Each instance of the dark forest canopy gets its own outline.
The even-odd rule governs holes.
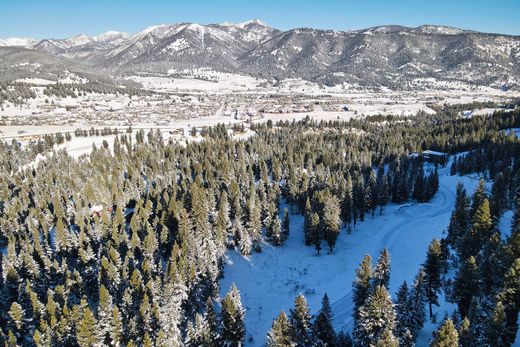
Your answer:
[[[244,255],[261,250],[261,238],[281,247],[287,237],[290,213],[305,214],[305,229],[289,232],[305,232],[307,245],[333,253],[341,223],[353,228],[369,214],[382,213],[388,201],[399,203],[412,199],[422,202],[432,199],[438,188],[437,165],[446,165],[446,157],[440,158],[435,165],[423,166],[425,158],[408,154],[429,149],[447,153],[470,152],[467,160],[456,161],[452,172],[488,172],[493,178],[511,168],[503,182],[510,198],[517,189],[519,140],[501,130],[520,127],[520,111],[460,119],[455,108],[446,107],[433,116],[420,114],[413,118],[387,120],[383,123],[368,119],[316,123],[311,120],[252,126],[257,135],[245,140],[232,140],[223,125],[205,129],[205,141],[183,145],[165,141],[158,131],[117,134],[113,149],[103,146],[76,160],[63,151],[55,152],[33,165],[29,165],[40,153],[49,153],[56,140],[51,138],[22,147],[14,143],[2,143],[0,149],[0,246],[6,252],[1,257],[0,320],[0,338],[10,346],[54,345],[89,346],[96,344],[141,346],[238,346],[244,338],[244,313],[238,288],[233,288],[217,305],[219,278],[224,275],[223,256],[228,249],[236,249]],[[384,302],[389,305],[385,274],[363,299],[373,303]],[[272,342],[283,335],[294,315],[281,314],[273,325]],[[327,315],[328,298],[324,300],[318,324],[324,329],[321,339],[332,338]],[[392,311],[388,311],[388,319],[393,321],[377,335],[392,342],[396,326]],[[490,213],[497,216],[512,205],[512,198],[501,201],[494,199]],[[279,217],[281,198],[292,207],[283,219]],[[481,234],[480,242],[467,253],[474,257],[478,247],[484,247],[488,234]],[[304,298],[299,300],[300,319],[306,319]],[[366,306],[358,319],[369,319],[371,306]],[[431,267],[442,265],[433,249]],[[414,325],[405,336],[414,339],[418,330]],[[469,157],[482,162],[481,155],[488,159],[481,165],[471,164]],[[468,276],[472,265],[468,262],[462,275]],[[347,345],[349,337],[342,334],[338,340]],[[467,310],[467,294],[461,305]],[[383,255],[380,271],[386,262]],[[434,291],[428,297],[434,301]]]

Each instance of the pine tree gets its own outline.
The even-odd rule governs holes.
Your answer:
[[[108,344],[111,338],[111,333],[113,308],[112,299],[108,291],[104,285],[101,285],[99,292],[98,322],[98,330],[97,328],[101,343]]]
[[[479,252],[482,247],[483,243],[491,237],[491,232],[493,224],[490,211],[489,200],[485,198],[482,203],[476,210],[473,216],[472,224],[472,228],[473,234],[477,242],[472,251],[474,252],[470,255],[474,255]]]
[[[515,259],[520,258],[520,186],[516,193],[515,200],[515,207],[512,222],[511,229],[511,233],[507,241],[507,253],[509,260],[512,265]]]
[[[292,338],[294,342],[296,347],[305,347],[311,345],[312,337],[312,332],[311,317],[307,302],[304,296],[301,294],[296,297],[294,305],[294,309],[290,313],[290,321],[292,328]]]
[[[507,339],[509,334],[506,333],[508,329],[506,319],[506,313],[505,308],[501,301],[498,301],[487,324],[485,331],[485,340],[486,344],[490,346],[502,347],[511,346]]]
[[[419,202],[424,202],[426,201],[425,196],[426,198],[426,185],[423,167],[422,168],[422,164],[419,170],[419,171],[416,175],[414,187],[412,194],[412,198],[418,201]]]
[[[428,250],[426,260],[424,264],[425,277],[426,281],[426,297],[428,301],[429,305],[430,319],[433,315],[432,305],[438,305],[438,292],[440,291],[441,285],[442,256],[440,243],[438,240],[434,239],[431,243]]]
[[[491,199],[491,211],[494,218],[499,219],[502,215],[508,204],[507,198],[509,193],[507,190],[506,182],[503,174],[500,172],[495,178],[492,187],[491,196],[490,201]]]
[[[329,249],[331,253],[333,252],[339,232],[340,224],[340,215],[339,202],[337,198],[333,195],[325,201],[323,212],[323,218],[322,220],[323,228]]]
[[[356,322],[359,315],[359,310],[365,303],[370,294],[371,283],[372,279],[372,261],[370,255],[366,254],[363,259],[356,271],[356,275],[353,284],[353,291],[352,289],[354,306],[353,311],[354,315],[354,319]]]
[[[273,323],[271,330],[268,332],[266,345],[269,347],[290,347],[295,345],[295,343],[292,339],[292,327],[289,320],[286,315],[284,311],[282,311]]]
[[[376,266],[373,273],[372,279],[374,288],[378,286],[384,286],[388,291],[390,276],[390,256],[388,251],[386,248],[381,251]]]
[[[502,280],[506,270],[507,269],[506,264],[508,264],[506,251],[501,238],[501,234],[498,232],[494,232],[484,245],[482,252],[479,254],[478,259],[480,284],[482,295],[489,297],[495,296],[498,292],[502,284]]]
[[[122,342],[122,334],[123,326],[121,314],[117,306],[114,306],[112,313],[112,317],[110,331],[110,345],[113,346],[120,346]]]
[[[449,243],[455,246],[457,246],[460,238],[466,233],[469,228],[469,224],[470,202],[463,184],[459,182],[456,189],[456,194],[455,207],[452,213],[448,230],[448,236],[447,238]]]
[[[378,194],[376,176],[374,170],[371,170],[368,180],[367,185],[366,200],[365,198],[366,203],[365,204],[368,210],[372,212],[372,217],[374,217],[375,211],[379,198],[378,199]]]
[[[505,330],[506,336],[506,341],[512,344],[515,340],[518,329],[518,315],[520,311],[520,257],[513,264],[507,272],[504,278],[503,290],[498,294],[498,300],[505,304],[506,324],[507,329]]]
[[[383,164],[379,164],[377,171],[376,184],[375,188],[376,192],[376,197],[375,206],[380,208],[380,214],[382,213],[382,209],[383,205],[385,205],[388,198],[388,192],[387,189],[389,188],[384,186],[389,182],[386,181],[385,168]]]
[[[276,216],[272,224],[271,231],[271,235],[272,241],[275,246],[279,246],[283,244],[283,234],[282,227],[280,219]]]
[[[395,337],[390,328],[386,327],[383,333],[375,343],[375,347],[398,347],[404,345],[399,343],[399,340]]]
[[[481,299],[479,298],[473,298],[470,305],[469,311],[467,317],[470,323],[470,328],[471,336],[474,341],[478,342],[483,340],[485,325],[485,320],[487,320],[487,313],[484,312],[484,309],[480,303]]]
[[[77,335],[77,342],[80,347],[92,347],[98,345],[98,340],[96,328],[96,321],[94,316],[92,312],[88,306],[83,309],[82,316],[79,325]]]
[[[474,346],[474,338],[471,331],[470,327],[470,323],[469,318],[465,317],[462,322],[458,331],[459,339],[459,345],[462,347],[470,347]]]
[[[240,252],[243,255],[249,255],[251,254],[252,246],[253,243],[250,236],[248,232],[242,225],[242,223],[240,219],[236,219],[234,223],[235,232]]]
[[[314,245],[318,255],[320,254],[321,246],[320,220],[319,215],[316,213],[312,213],[310,220],[310,235],[311,243]]]
[[[222,345],[228,347],[239,347],[243,345],[245,334],[244,315],[244,311],[241,303],[240,294],[236,286],[233,284],[230,290],[223,300],[222,303],[222,309],[221,313],[222,317]]]
[[[319,346],[335,346],[336,342],[336,335],[332,323],[332,313],[329,300],[327,294],[325,294],[322,300],[322,306],[320,311],[316,317],[313,330],[314,330],[316,342]]]
[[[164,344],[168,346],[174,346],[181,345],[182,338],[180,328],[182,321],[182,307],[183,301],[187,299],[187,289],[183,284],[177,271],[175,263],[171,262],[168,271],[170,273],[165,280],[162,291],[159,318],[159,324],[164,334],[165,339]]]
[[[342,201],[341,206],[341,218],[349,231],[351,226],[352,221],[353,207],[353,191],[352,183],[350,175],[347,175],[346,182],[345,190]]]
[[[405,342],[409,337],[409,335],[412,336],[412,343],[413,341],[412,331],[413,327],[413,311],[412,300],[407,283],[404,281],[397,292],[395,309],[396,315],[396,325],[395,334],[401,343],[401,345],[406,344]]]
[[[447,319],[438,330],[434,334],[434,338],[430,346],[433,347],[459,347],[459,340],[458,333],[453,324],[451,320]]]
[[[479,184],[473,194],[470,214],[471,218],[473,218],[478,208],[482,205],[484,201],[487,197],[485,185],[485,182],[482,178],[479,182]]]
[[[378,341],[392,341],[396,340],[393,334],[396,322],[395,312],[391,298],[385,287],[378,285],[368,298],[366,302],[359,310],[359,317],[355,328],[354,335],[356,345],[361,346],[368,346],[377,345]],[[385,338],[385,330],[387,335]]]
[[[458,305],[459,311],[462,317],[466,317],[468,313],[472,298],[479,293],[479,277],[478,270],[475,258],[471,255],[461,266],[455,278],[453,292],[454,298]]]
[[[14,329],[19,332],[23,332],[25,323],[25,313],[21,305],[16,302],[13,302],[10,307],[10,309],[8,313],[11,320],[13,329]]]
[[[285,208],[284,211],[284,217],[282,227],[282,238],[283,242],[284,242],[288,239],[290,231],[290,221],[289,212],[287,208]]]
[[[305,245],[309,246],[313,244],[312,239],[312,227],[311,222],[312,212],[310,200],[308,196],[307,195],[306,204],[305,202],[304,223],[303,228]]]

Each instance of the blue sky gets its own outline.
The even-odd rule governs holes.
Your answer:
[[[371,26],[387,24],[396,24],[408,26],[417,26],[423,24],[440,24],[488,32],[495,32],[520,35],[520,0],[355,0],[212,0],[151,0],[145,1],[125,0],[0,0],[0,37],[4,38],[13,36],[32,37],[38,39],[46,37],[61,38],[80,33],[95,35],[110,30],[125,31],[131,33],[137,32],[151,25],[176,22],[219,23],[226,21],[239,22],[254,18],[258,18],[274,27],[284,30],[299,27],[311,27],[327,29],[346,30],[364,28]]]

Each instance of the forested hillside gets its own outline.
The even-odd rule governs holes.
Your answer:
[[[246,336],[240,288],[233,286],[225,297],[219,297],[219,280],[225,275],[224,258],[227,251],[236,250],[245,256],[260,252],[265,241],[282,248],[289,233],[305,233],[301,247],[314,247],[317,254],[327,252],[333,256],[342,224],[352,231],[369,216],[385,213],[385,206],[410,201],[425,203],[434,197],[439,188],[438,169],[447,164],[449,155],[462,152],[451,168],[453,174],[478,174],[494,182],[490,193],[481,185],[472,198],[460,187],[447,239],[433,241],[414,283],[401,288],[394,303],[388,292],[390,254],[382,252],[374,269],[369,258],[362,261],[355,284],[355,327],[353,331],[334,331],[330,321],[328,297],[323,297],[323,308],[312,317],[302,296],[297,296],[294,312],[280,314],[266,340],[269,346],[412,346],[440,290],[449,290],[449,298],[458,305],[458,314],[443,320],[433,342],[433,346],[507,346],[514,341],[518,329],[520,253],[518,243],[519,212],[515,214],[512,234],[506,241],[497,234],[497,224],[503,212],[515,207],[520,178],[520,141],[505,129],[520,128],[520,110],[462,119],[456,107],[438,107],[436,116],[420,114],[412,118],[392,116],[317,123],[311,120],[250,126],[256,134],[245,140],[231,140],[224,125],[203,129],[204,141],[183,144],[165,141],[158,131],[118,134],[113,147],[103,146],[75,160],[64,151],[52,152],[52,139],[20,146],[17,142],[0,144],[0,262],[0,339],[8,346],[242,346]],[[302,230],[289,230],[290,219],[303,214],[305,221]],[[288,206],[286,213],[280,214],[282,199]],[[422,155],[426,149],[441,155]],[[38,155],[47,154],[44,159],[36,160]],[[443,276],[451,271],[455,277]]]

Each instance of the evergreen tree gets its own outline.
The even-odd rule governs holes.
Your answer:
[[[329,249],[331,253],[333,252],[339,232],[340,224],[340,215],[339,202],[337,198],[333,195],[328,199],[326,200],[323,209],[323,216],[322,220],[323,228]]]
[[[81,321],[80,319],[77,335],[77,342],[80,347],[92,347],[98,345],[98,338],[96,328],[97,323],[93,314],[88,306],[83,309]]]
[[[485,343],[490,346],[502,347],[511,346],[507,339],[511,332],[508,335],[508,328],[506,318],[506,311],[504,306],[501,301],[498,301],[487,324],[485,331]]]
[[[332,313],[329,300],[327,294],[325,294],[322,300],[322,306],[320,311],[316,317],[313,329],[317,345],[326,347],[329,346],[331,347],[336,346],[336,335],[332,323]]]
[[[462,347],[476,347],[475,338],[472,333],[469,319],[465,316],[460,327],[458,331],[459,339],[459,345]]]
[[[311,317],[309,309],[306,300],[304,296],[300,294],[296,297],[294,307],[290,314],[290,321],[292,328],[292,338],[294,342],[296,347],[305,347],[311,345],[312,339],[312,330]]]
[[[479,182],[479,184],[473,194],[470,214],[471,218],[473,218],[478,208],[481,207],[484,201],[487,197],[485,185],[485,182],[482,178]]]
[[[271,235],[272,241],[275,246],[279,246],[283,244],[283,234],[282,227],[280,219],[276,216],[273,222],[272,221],[271,231]]]
[[[426,200],[426,189],[427,189],[425,180],[424,171],[421,164],[421,167],[416,175],[414,187],[412,194],[412,198],[418,201],[419,202],[425,202]]]
[[[10,309],[8,313],[12,323],[12,329],[17,332],[22,333],[24,330],[25,320],[25,313],[21,305],[16,302],[13,302],[10,307]]]
[[[508,204],[508,200],[507,198],[509,194],[507,190],[506,182],[503,174],[500,172],[495,178],[492,187],[490,200],[491,202],[491,213],[495,219],[499,219],[502,215]]]
[[[345,189],[341,205],[341,218],[349,231],[351,226],[352,221],[353,209],[354,208],[353,203],[353,190],[352,183],[350,175],[347,175]]]
[[[375,269],[374,268],[372,279],[374,288],[378,286],[384,286],[388,291],[390,276],[390,254],[386,248],[381,251],[378,259]]]
[[[312,212],[311,205],[309,197],[307,197],[305,205],[304,218],[304,226],[303,224],[304,237],[305,245],[309,246],[313,244],[312,237],[312,232],[313,230],[311,222]]]
[[[318,255],[320,254],[321,246],[320,220],[319,215],[316,213],[312,213],[310,220],[310,227],[311,243],[314,245]]]
[[[488,240],[491,234],[493,223],[491,216],[489,203],[489,199],[484,199],[482,203],[476,210],[473,216],[472,224],[473,234],[475,238],[477,243],[472,251],[476,253],[481,249],[484,242]]]
[[[287,208],[285,208],[284,211],[284,217],[282,227],[282,241],[284,242],[288,239],[290,231],[290,223],[289,212]]]
[[[428,301],[429,306],[430,319],[433,315],[432,305],[438,305],[438,292],[440,291],[441,285],[442,258],[440,242],[438,240],[434,239],[430,244],[427,254],[426,260],[424,264],[423,263],[425,273],[426,291],[426,297]]]
[[[459,340],[458,333],[453,324],[451,320],[447,319],[442,325],[434,334],[434,338],[430,346],[433,347],[459,347]]]
[[[399,343],[399,340],[395,337],[390,328],[386,327],[383,333],[380,338],[379,338],[375,344],[376,347],[398,347],[404,345]]]
[[[359,316],[354,333],[355,344],[358,346],[369,346],[376,345],[381,341],[397,341],[393,335],[393,331],[396,323],[396,316],[391,298],[385,287],[378,285],[368,298],[366,302],[359,310]],[[389,345],[396,345],[398,342],[392,343]]]
[[[240,294],[236,286],[233,284],[230,290],[223,300],[222,303],[222,345],[228,347],[239,347],[243,345],[245,335],[244,314],[240,298]]]
[[[206,327],[207,325],[206,333],[202,337],[203,345],[206,347],[218,347],[220,339],[219,328],[219,324],[216,313],[214,307],[212,298],[208,298],[206,304],[205,317]]]
[[[513,263],[515,259],[520,258],[520,187],[517,191],[515,199],[515,206],[514,211],[511,228],[511,233],[508,239],[506,248],[508,257],[511,264]]]
[[[113,310],[112,311],[112,317],[110,331],[110,345],[113,346],[120,346],[122,342],[122,334],[123,326],[121,314],[117,306],[114,306]]]
[[[289,320],[284,312],[282,311],[273,323],[272,327],[267,336],[267,347],[290,347],[295,345],[295,343],[292,339],[292,327]]]
[[[472,299],[475,296],[479,294],[479,277],[478,270],[475,258],[471,256],[461,266],[455,278],[453,290],[454,299],[457,303],[461,316],[465,318],[468,313]]]
[[[515,260],[515,261],[504,277],[504,282],[502,291],[498,294],[498,300],[502,302],[505,307],[506,325],[505,333],[506,335],[505,340],[510,343],[514,343],[518,329],[518,315],[520,311],[520,258]]]
[[[400,287],[397,293],[396,300],[395,310],[396,314],[396,323],[395,334],[399,341],[400,341],[401,345],[406,344],[409,339],[413,342],[412,330],[413,329],[413,311],[412,300],[406,280]]]
[[[374,170],[371,170],[370,173],[367,184],[366,190],[365,201],[365,205],[367,209],[368,210],[372,212],[372,217],[374,217],[375,210],[379,199],[378,196],[377,183],[375,174]]]
[[[455,246],[457,246],[460,238],[466,233],[469,228],[469,224],[470,202],[463,185],[460,181],[457,185],[456,192],[455,208],[451,216],[450,223],[448,229],[448,236],[447,238],[449,243]]]
[[[356,271],[356,275],[353,284],[353,291],[352,289],[354,306],[353,310],[354,316],[354,320],[356,323],[359,316],[359,310],[365,303],[370,294],[370,291],[372,279],[372,261],[370,255],[366,254],[363,259]]]

